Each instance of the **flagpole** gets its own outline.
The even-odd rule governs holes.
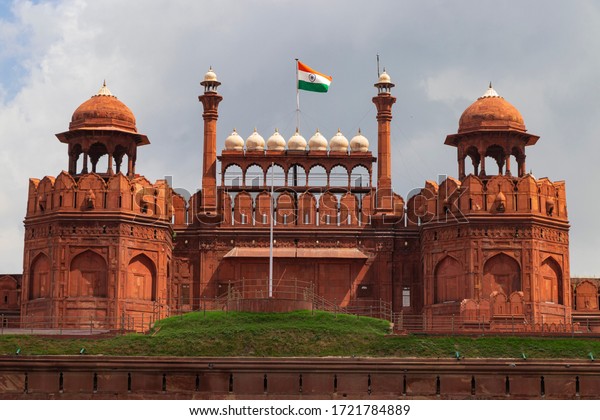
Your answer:
[[[274,215],[274,207],[273,203],[274,197],[274,162],[272,162],[271,169],[271,184],[270,211],[270,236],[269,259],[269,264],[268,295],[269,299],[273,297],[273,229],[274,223],[273,219]]]
[[[298,64],[299,60],[297,58],[295,59],[296,63],[296,102],[297,106],[296,111],[296,129],[299,133],[299,115],[300,111],[299,100],[299,93],[298,82],[299,84],[298,75]]]

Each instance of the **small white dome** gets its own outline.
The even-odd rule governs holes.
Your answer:
[[[277,129],[276,129],[274,133],[267,141],[267,150],[277,151],[281,151],[285,149],[286,143],[285,139],[280,134]]]
[[[255,129],[253,133],[246,139],[246,150],[249,151],[263,151],[265,148],[265,142],[263,137],[258,133],[256,129]]]
[[[391,79],[389,75],[386,73],[385,68],[384,70],[380,75],[378,81],[378,83],[391,83]]]
[[[328,146],[328,143],[326,138],[317,130],[315,134],[310,138],[308,144],[309,150],[314,151],[326,151]]]
[[[367,138],[363,136],[359,128],[358,133],[358,134],[351,139],[350,143],[350,147],[352,152],[367,152],[369,147],[369,142]]]
[[[217,77],[216,73],[212,70],[212,67],[210,67],[208,71],[205,75],[203,81],[217,81]]]
[[[330,151],[335,152],[347,152],[349,144],[347,138],[342,134],[340,130],[338,130],[338,132],[331,139],[329,143]]]
[[[235,129],[234,129],[232,133],[225,140],[225,150],[230,151],[242,151],[244,147],[244,141],[242,137],[237,133]]]
[[[307,143],[304,137],[300,135],[298,131],[296,131],[296,132],[288,141],[288,150],[299,151],[303,151],[306,149]]]

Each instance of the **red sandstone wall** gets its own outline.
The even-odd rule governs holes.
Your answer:
[[[600,367],[592,362],[577,360],[552,360],[532,361],[510,360],[463,360],[343,359],[163,358],[65,356],[61,357],[20,357],[17,365],[15,357],[0,357],[0,399],[43,398],[154,399],[187,398],[293,399],[297,398],[366,399],[404,398],[479,399],[533,399],[598,398],[600,394]]]

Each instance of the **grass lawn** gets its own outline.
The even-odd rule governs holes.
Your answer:
[[[484,336],[480,337],[450,336],[438,337],[416,336],[389,336],[389,323],[383,320],[322,312],[299,311],[290,313],[261,313],[221,312],[191,313],[162,320],[158,322],[153,332],[147,335],[131,334],[109,338],[53,338],[20,335],[0,336],[0,354],[14,354],[19,347],[22,355],[76,355],[83,346],[87,354],[169,356],[245,356],[264,357],[341,356],[445,358],[454,356],[456,351],[466,358],[520,358],[523,352],[530,358],[587,358],[589,353],[600,356],[600,340],[575,338],[553,339],[548,338],[500,337]]]

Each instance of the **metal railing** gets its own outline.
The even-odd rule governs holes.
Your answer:
[[[388,320],[396,333],[443,334],[447,335],[464,334],[499,334],[557,336],[600,336],[600,315],[576,313],[571,318],[556,322],[536,322],[532,317],[523,315],[510,315],[495,316],[476,314],[450,315],[423,313],[394,312],[390,301],[359,298],[335,302],[317,293],[314,283],[289,278],[273,282],[272,297],[278,299],[286,299],[310,303],[311,309],[339,314],[373,317]],[[59,317],[36,315],[0,315],[0,334],[15,333],[48,334],[96,334],[108,332],[145,332],[151,329],[157,320],[167,317],[202,311],[235,311],[244,306],[240,304],[244,299],[268,299],[268,280],[263,279],[244,279],[220,283],[224,290],[220,296],[213,298],[202,297],[194,299],[189,298],[169,301],[156,301],[149,311],[127,311],[112,317],[66,316]]]

